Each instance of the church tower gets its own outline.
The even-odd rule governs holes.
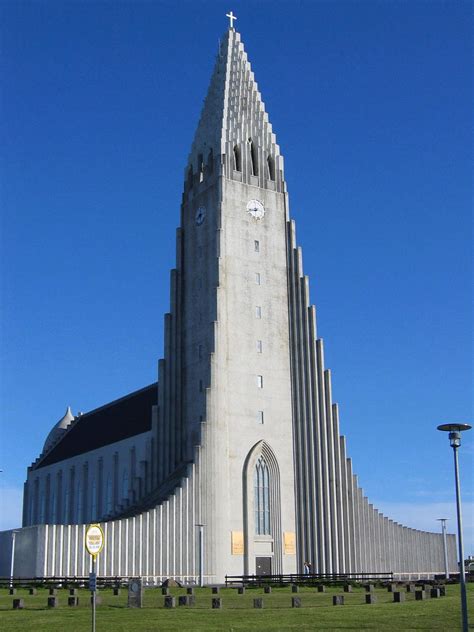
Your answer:
[[[202,570],[204,583],[224,582],[225,575],[302,573],[305,560],[311,563],[315,573],[395,573],[398,577],[415,572],[426,577],[444,571],[443,536],[405,527],[382,515],[366,498],[353,472],[339,428],[338,407],[332,402],[331,373],[325,368],[323,342],[317,337],[316,314],[289,210],[282,157],[239,34],[231,26],[220,44],[212,77],[185,170],[180,222],[176,242],[176,267],[171,273],[170,312],[165,315],[164,358],[159,361],[158,382],[76,418],[69,411],[53,428],[38,459],[30,466],[25,487],[23,528],[16,532],[15,576],[83,577],[91,570],[84,544],[86,523],[101,522],[106,544],[96,563],[98,575],[126,577],[140,575],[151,585],[172,576],[188,584],[197,581]],[[11,532],[0,533],[0,572],[9,573]],[[456,570],[455,536],[448,536],[449,570]]]
[[[172,313],[166,318],[166,355],[159,372],[160,393],[166,393],[168,384],[173,398],[169,403],[160,396],[156,443],[158,487],[165,482],[182,460],[199,460],[202,492],[199,521],[205,524],[207,568],[225,568],[229,574],[253,573],[259,570],[276,573],[295,572],[295,486],[293,466],[292,386],[290,365],[287,252],[287,197],[280,151],[239,34],[231,27],[222,41],[185,172],[185,182],[177,244],[177,268],[172,273]]]

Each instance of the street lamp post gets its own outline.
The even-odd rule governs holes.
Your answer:
[[[12,533],[12,540],[11,559],[10,580],[10,588],[13,588],[14,566],[15,550],[15,542],[16,538],[17,530],[13,530]]]
[[[461,499],[460,490],[458,455],[457,451],[461,444],[461,432],[471,429],[472,425],[466,424],[447,423],[438,426],[439,431],[449,432],[449,438],[450,444],[453,449],[455,478],[456,500],[458,531],[459,564],[460,580],[462,620],[462,628],[463,632],[468,632],[468,622],[467,601],[465,577],[464,566],[464,557],[462,531]]]
[[[447,519],[445,518],[436,519],[441,522],[441,525],[443,537],[444,556],[445,570],[445,579],[447,580],[449,579],[449,575],[448,556],[447,551],[446,528],[446,523]]]

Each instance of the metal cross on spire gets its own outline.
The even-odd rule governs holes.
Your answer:
[[[230,21],[230,28],[233,29],[233,21],[238,19],[237,18],[237,17],[233,15],[233,13],[231,10],[229,14],[226,14],[226,17],[228,17]]]

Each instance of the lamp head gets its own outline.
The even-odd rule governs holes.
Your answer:
[[[461,432],[472,429],[472,426],[468,424],[452,423],[442,424],[437,427],[438,430],[446,432],[449,432],[449,438],[451,447],[458,448],[461,444]]]

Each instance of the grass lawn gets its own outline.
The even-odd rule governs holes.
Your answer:
[[[301,588],[298,595],[292,595],[290,587],[273,589],[272,594],[264,594],[262,589],[248,589],[244,595],[238,595],[236,589],[221,589],[223,609],[211,610],[211,589],[196,589],[196,605],[192,607],[177,607],[172,610],[163,608],[164,599],[160,589],[146,589],[143,609],[127,609],[127,589],[122,589],[120,596],[114,596],[111,589],[99,591],[103,603],[97,607],[97,632],[144,632],[159,631],[188,632],[213,631],[240,632],[254,630],[264,631],[311,630],[359,630],[396,631],[421,630],[453,632],[461,629],[460,618],[459,587],[450,585],[444,598],[415,601],[413,593],[407,593],[405,603],[393,603],[393,595],[382,588],[376,590],[377,605],[365,605],[365,590],[355,587],[353,593],[345,594],[345,606],[332,606],[332,595],[343,593],[341,588],[328,588],[327,593],[317,593],[313,588]],[[0,589],[0,631],[5,632],[89,632],[91,628],[90,592],[79,589],[79,608],[67,607],[68,593],[67,589],[58,590],[59,608],[47,609],[48,590],[39,588],[36,596],[30,596],[27,589],[19,589],[14,597],[9,595],[7,589]],[[12,609],[12,598],[24,598],[25,610],[16,611]],[[264,609],[255,611],[253,604],[254,597],[263,597]],[[302,608],[291,608],[291,596],[301,597]],[[173,596],[185,595],[185,589],[174,589],[169,590]],[[473,601],[474,585],[468,585],[468,600]],[[474,610],[470,604],[471,627],[474,631]]]

